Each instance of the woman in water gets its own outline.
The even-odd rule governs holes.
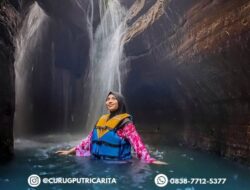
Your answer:
[[[127,160],[131,159],[131,144],[134,149],[137,156],[141,161],[148,163],[158,164],[162,164],[166,165],[167,163],[157,160],[151,157],[135,128],[130,115],[126,113],[126,109],[123,96],[116,92],[110,92],[106,99],[106,106],[110,113],[105,115],[101,116],[93,130],[91,132],[79,145],[68,150],[60,150],[55,153],[62,155],[76,154],[76,156],[91,156],[96,159],[113,160]]]

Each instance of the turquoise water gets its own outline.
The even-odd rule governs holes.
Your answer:
[[[65,190],[72,189],[76,190],[85,189],[92,189],[96,190],[101,189],[146,189],[150,190],[155,189],[184,190],[250,190],[250,170],[245,167],[238,164],[218,157],[208,153],[202,153],[190,150],[180,147],[172,147],[164,146],[150,147],[151,155],[160,160],[166,161],[170,164],[166,166],[160,165],[150,165],[142,163],[136,159],[128,163],[114,163],[95,160],[88,158],[69,156],[59,156],[53,153],[57,150],[79,143],[79,137],[63,136],[58,137],[54,136],[47,136],[49,137],[37,138],[34,140],[24,140],[16,139],[15,148],[16,155],[13,161],[3,166],[0,166],[0,190],[25,189],[44,189]],[[32,174],[36,174],[42,178],[54,178],[58,177],[69,178],[103,178],[115,178],[116,183],[110,184],[45,184],[41,183],[38,187],[33,188],[28,185],[27,178]],[[154,182],[155,175],[163,173],[169,178],[207,178],[226,178],[225,184],[215,185],[182,184],[174,185],[169,183],[163,188],[157,187]]]

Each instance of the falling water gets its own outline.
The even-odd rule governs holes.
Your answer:
[[[109,0],[107,1],[99,0],[99,5],[100,23],[97,27],[95,32],[93,32],[93,13],[89,14],[87,19],[88,23],[92,22],[92,25],[89,24],[88,26],[91,45],[90,46],[90,64],[88,76],[89,76],[89,108],[87,122],[87,128],[91,128],[101,114],[105,113],[104,102],[108,92],[111,90],[113,90],[121,92],[121,76],[119,68],[122,62],[123,52],[123,45],[121,41],[122,36],[126,30],[126,26],[124,18],[126,14],[126,10],[122,7],[118,0]],[[94,4],[92,0],[90,9],[94,11],[93,6]]]
[[[27,126],[31,125],[32,104],[30,100],[29,92],[31,80],[31,75],[34,69],[34,58],[32,53],[38,48],[39,43],[42,38],[42,34],[45,29],[45,24],[48,18],[47,16],[39,6],[36,2],[31,6],[26,17],[23,22],[22,27],[19,32],[16,38],[15,64],[15,71],[16,79],[15,83],[16,97],[16,109],[14,123],[15,128],[15,132],[20,133],[20,131],[24,132],[25,128],[27,131]]]

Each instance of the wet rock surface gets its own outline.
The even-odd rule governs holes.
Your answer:
[[[171,1],[166,7],[163,15],[140,35],[129,42],[126,46],[126,53],[131,67],[127,72],[127,80],[125,88],[126,96],[130,98],[128,103],[139,123],[142,130],[156,130],[160,132],[166,132],[166,137],[174,141],[178,139],[189,146],[200,148],[215,152],[221,155],[241,160],[250,163],[249,116],[249,110],[250,93],[249,89],[250,75],[249,61],[250,57],[250,22],[250,5],[249,1],[211,1],[186,1],[184,5],[178,1]]]
[[[13,42],[14,36],[17,30],[18,17],[16,16],[18,15],[15,9],[12,5],[1,2],[0,7],[0,88],[1,86],[0,95],[0,148],[1,152],[0,157],[0,161],[5,161],[11,158],[13,154],[13,123],[15,107],[15,97],[14,88],[15,90],[14,81],[15,76],[14,71],[14,47]]]

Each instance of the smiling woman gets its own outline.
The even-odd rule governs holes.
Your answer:
[[[106,99],[106,106],[110,113],[105,115],[101,116],[96,125],[89,135],[77,146],[72,148],[69,150],[60,150],[55,153],[62,155],[76,154],[78,156],[90,156],[94,159],[111,160],[128,160],[132,158],[131,151],[131,146],[134,148],[137,158],[146,163],[163,164],[168,164],[165,162],[159,161],[151,157],[149,153],[136,130],[135,126],[131,120],[131,116],[126,112],[126,108],[123,96],[116,92],[109,92],[109,93]]]
[[[116,112],[114,111],[118,110],[118,101],[116,97],[111,93],[110,93],[106,100],[106,105],[109,111],[112,112]]]

